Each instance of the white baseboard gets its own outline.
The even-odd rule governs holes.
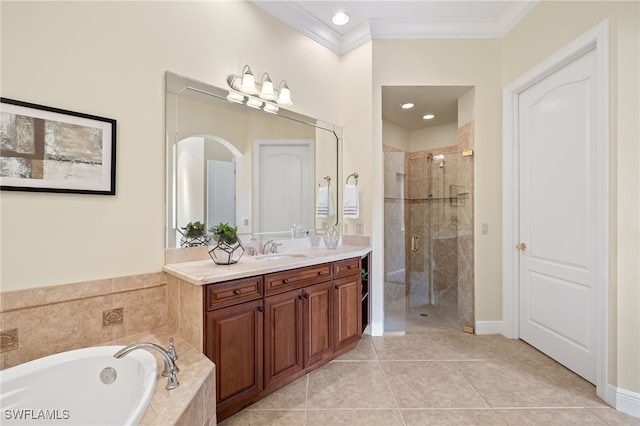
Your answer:
[[[503,321],[476,321],[476,325],[475,334],[503,334]]]
[[[630,391],[616,387],[612,385],[607,385],[607,389],[606,402],[611,405],[617,410],[638,418],[640,418],[640,393]]]

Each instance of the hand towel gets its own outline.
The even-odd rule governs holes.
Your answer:
[[[355,219],[359,218],[359,197],[357,185],[353,184],[348,184],[345,186],[344,201],[344,215],[343,215],[345,219]]]
[[[316,208],[316,218],[327,218],[334,215],[334,209],[330,195],[329,186],[319,187],[318,192]]]

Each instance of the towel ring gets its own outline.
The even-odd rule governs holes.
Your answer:
[[[331,186],[330,185],[331,178],[330,176],[326,176],[323,178],[327,183],[327,187]],[[321,187],[321,183],[319,183],[318,186]]]
[[[359,176],[357,172],[354,172],[348,176],[346,180],[346,184],[349,184],[349,180],[352,176],[355,180],[355,183],[357,186],[358,182],[358,178]]]

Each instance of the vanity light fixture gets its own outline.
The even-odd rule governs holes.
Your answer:
[[[259,93],[256,87],[255,79],[248,65],[245,65],[243,68],[240,86],[239,89],[242,93],[253,94]]]
[[[425,120],[429,120],[434,118],[436,116],[432,114],[427,114],[422,117]]]
[[[277,102],[279,105],[288,106],[292,105],[291,95],[290,90],[287,85],[285,80],[284,80],[280,82],[279,90],[279,94]]]
[[[240,76],[236,75],[228,75],[227,82],[230,88],[227,100],[238,103],[246,103],[247,106],[258,109],[262,109],[266,112],[276,114],[279,110],[280,106],[290,106],[293,104],[291,100],[291,92],[285,80],[282,80],[277,91],[274,87],[274,85],[268,73],[263,73],[260,79],[260,82],[256,82],[253,74],[249,66],[245,65]]]
[[[227,96],[227,100],[231,102],[240,103],[244,103],[245,96],[237,92],[231,91],[229,91]]]
[[[246,103],[247,106],[258,109],[262,108],[263,103],[261,100],[251,97],[249,97]]]
[[[265,72],[262,76],[261,89],[259,97],[266,100],[275,100],[276,98],[273,83],[270,78],[268,73]]]

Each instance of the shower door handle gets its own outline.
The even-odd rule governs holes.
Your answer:
[[[415,252],[416,251],[418,250],[418,236],[413,236],[411,242],[411,250]]]

